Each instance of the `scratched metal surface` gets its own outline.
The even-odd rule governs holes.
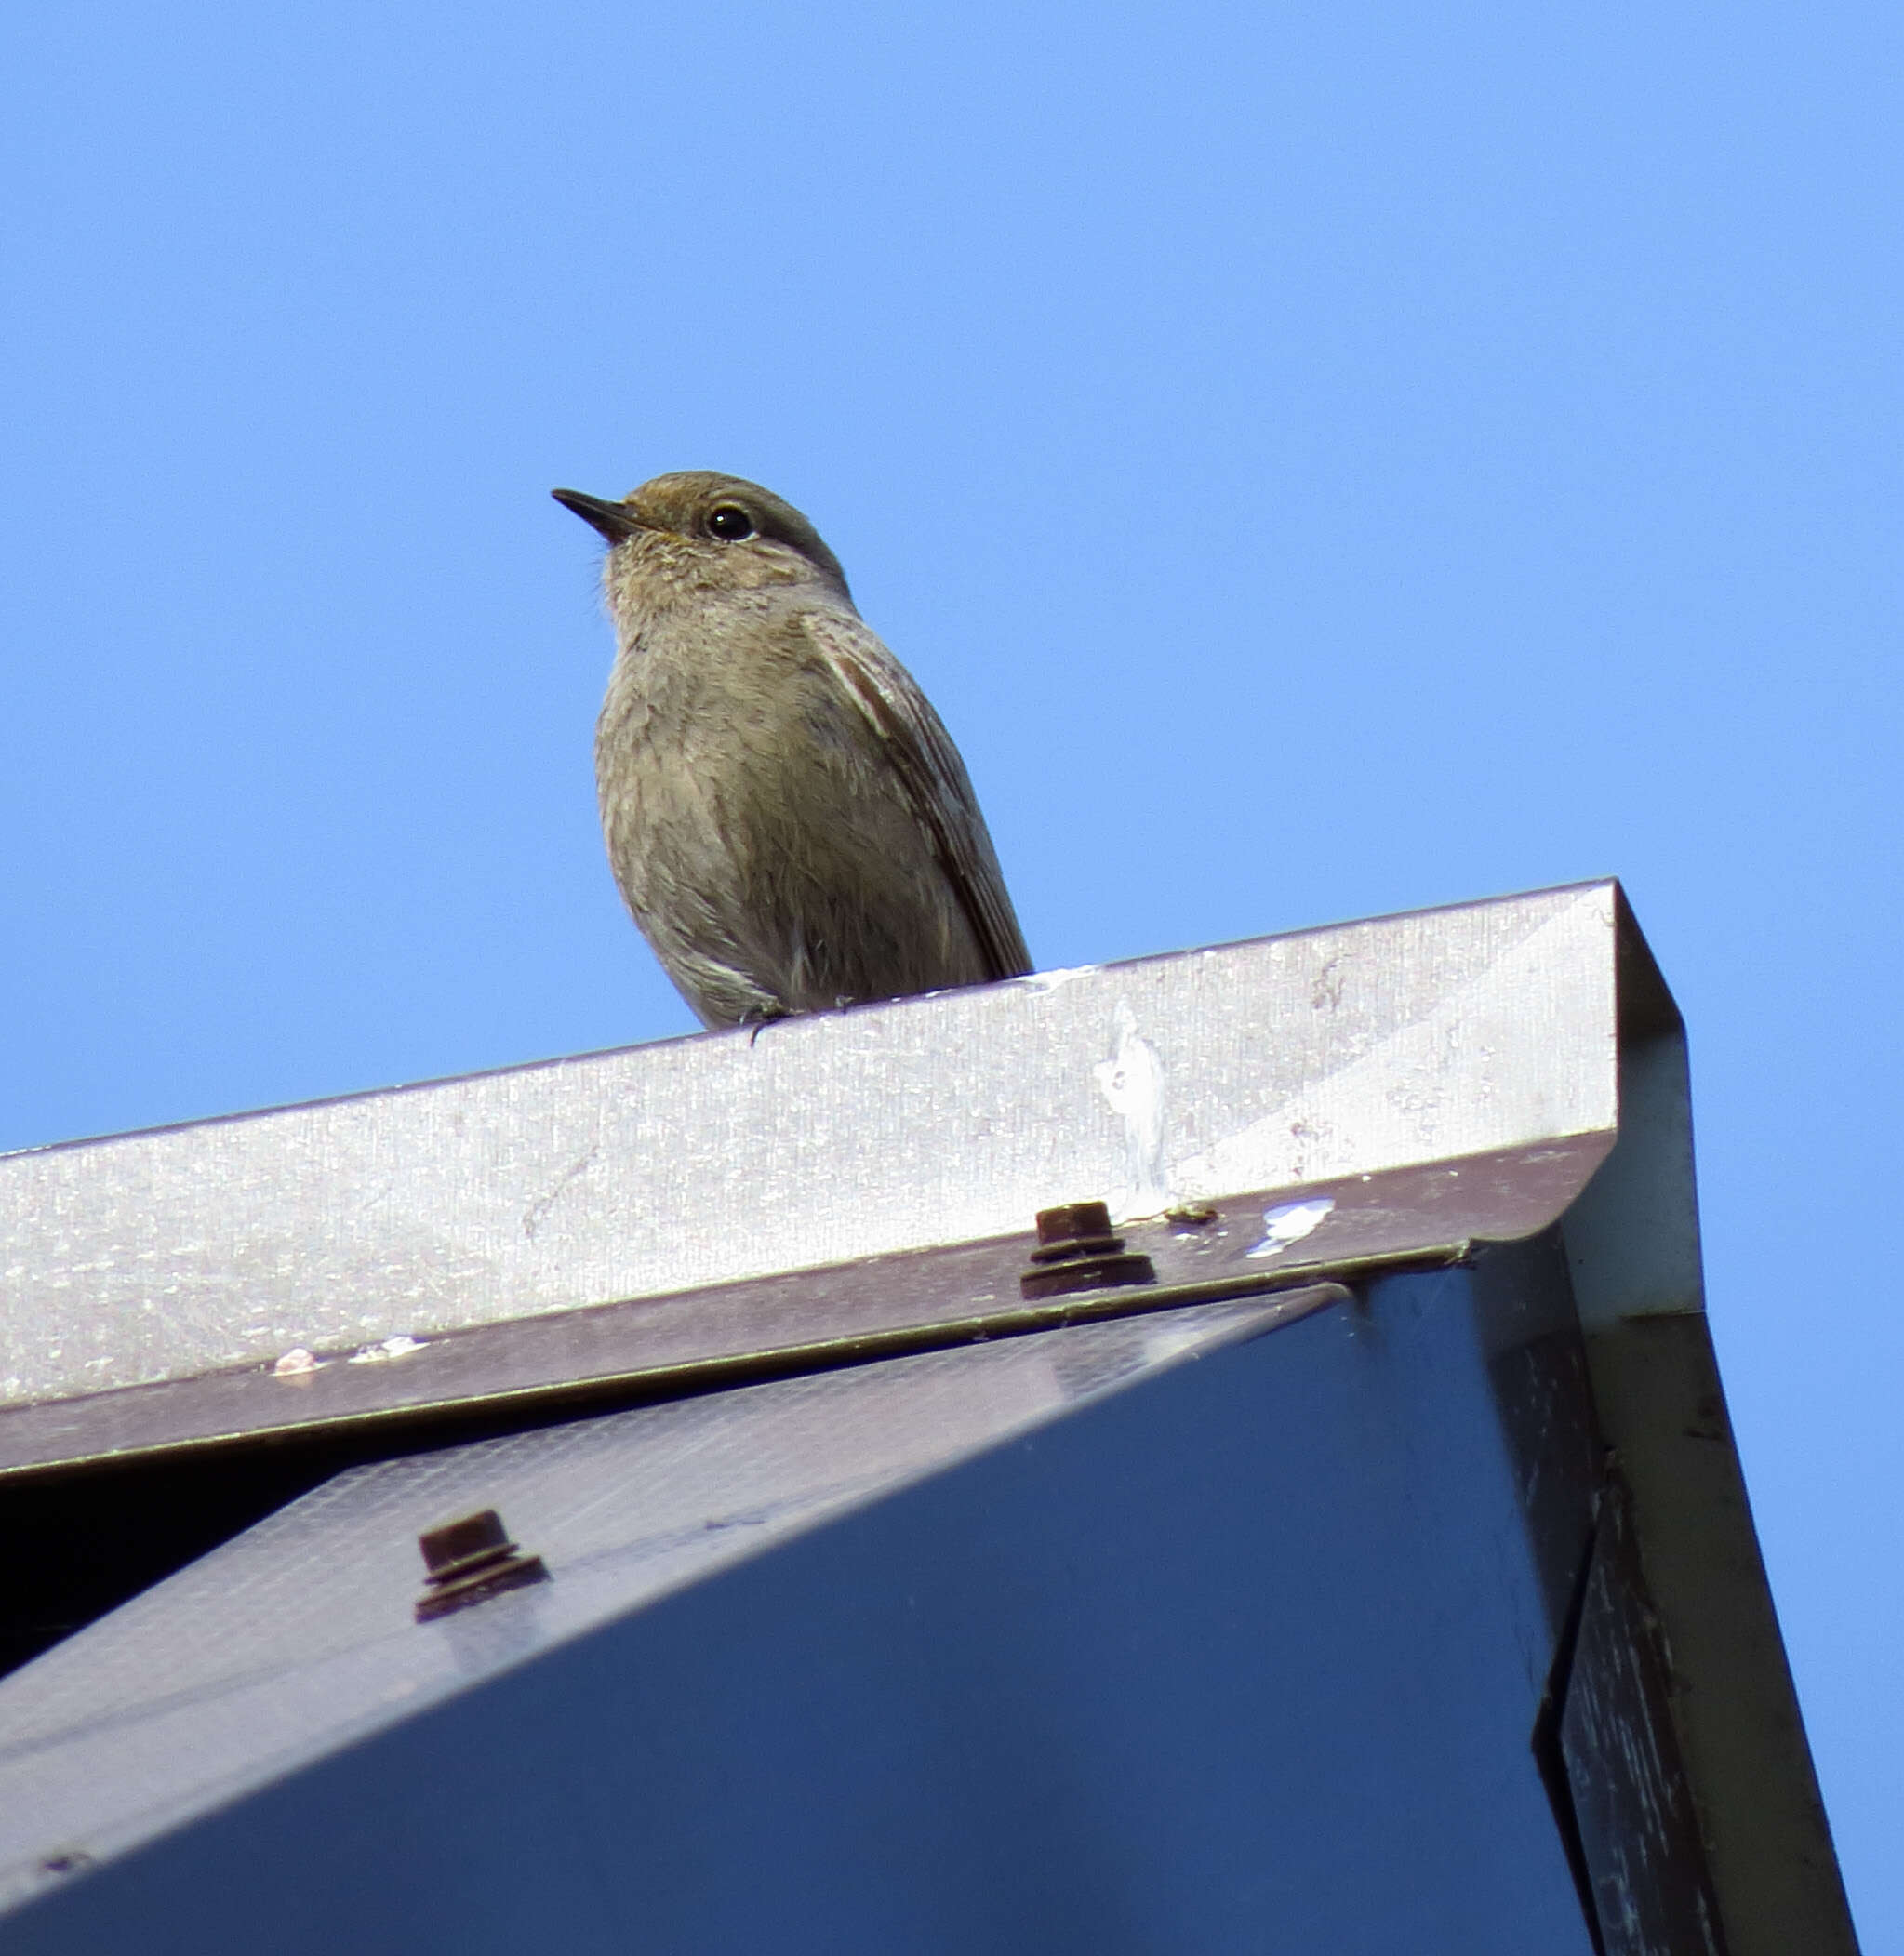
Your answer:
[[[1725,1956],[1727,1947],[1705,1864],[1698,1810],[1679,1751],[1671,1708],[1674,1681],[1632,1535],[1629,1497],[1616,1480],[1603,1501],[1558,1734],[1605,1956]]]
[[[1616,886],[1598,883],[780,1024],[762,1033],[712,1035],[317,1104],[27,1152],[0,1163],[0,1403],[36,1402],[270,1361],[292,1347],[336,1350],[1013,1233],[1050,1202],[1102,1196],[1131,1216],[1157,1212],[1172,1198],[1219,1198],[1613,1132],[1617,1122]]]
[[[766,1384],[355,1470],[339,1477],[0,1683],[0,1907],[47,1884],[43,1862],[74,1851],[100,1862],[173,1824],[419,1712],[530,1657],[962,1458],[1031,1430],[1071,1408],[1285,1323],[1302,1299],[1211,1305]],[[553,1576],[513,1608],[486,1608],[421,1628],[410,1617],[422,1580],[419,1533],[491,1504]],[[1307,1296],[1311,1308],[1342,1298],[1325,1285]]]

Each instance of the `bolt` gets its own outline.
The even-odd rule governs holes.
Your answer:
[[[1059,1205],[1038,1213],[1036,1222],[1039,1244],[1019,1280],[1022,1297],[1031,1300],[1113,1286],[1155,1283],[1155,1271],[1148,1256],[1125,1252],[1124,1239],[1112,1231],[1107,1205],[1099,1201]]]
[[[419,1536],[419,1544],[428,1571],[426,1590],[416,1603],[416,1620],[425,1622],[471,1605],[506,1590],[548,1580],[548,1572],[539,1557],[524,1557],[495,1510],[484,1510]]]

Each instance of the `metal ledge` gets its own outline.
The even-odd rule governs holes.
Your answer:
[[[1047,1204],[1103,1196],[1124,1216],[1578,1138],[1610,1145],[1618,1122],[1618,893],[1605,882],[895,1004],[420,1086],[29,1152],[0,1160],[0,1225],[7,1246],[0,1323],[0,1404],[41,1403],[272,1362],[294,1346],[322,1352],[1019,1233]]]

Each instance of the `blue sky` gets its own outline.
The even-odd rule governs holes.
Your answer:
[[[594,592],[596,539],[546,497],[558,482],[614,495],[663,468],[720,467],[761,479],[808,511],[845,564],[864,612],[925,683],[966,753],[1038,962],[1090,962],[1618,872],[1691,1023],[1711,1308],[1769,1569],[1865,1946],[1903,1946],[1899,1359],[1885,1235],[1898,1206],[1898,824],[1900,16],[1869,7],[1004,7],[434,6],[154,9],[103,4],[12,16],[0,76],[6,712],[0,718],[0,1146],[20,1146],[678,1033],[692,1024],[620,912],[595,832],[588,743],[610,646]]]

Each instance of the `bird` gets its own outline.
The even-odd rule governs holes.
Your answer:
[[[671,979],[706,1028],[753,1027],[798,1015],[1026,976],[1032,966],[991,837],[959,752],[921,687],[859,615],[840,564],[805,514],[760,485],[713,471],[659,474],[618,502],[567,488],[551,494],[607,540],[602,582],[618,645],[593,747],[599,807],[610,867],[627,907]]]

